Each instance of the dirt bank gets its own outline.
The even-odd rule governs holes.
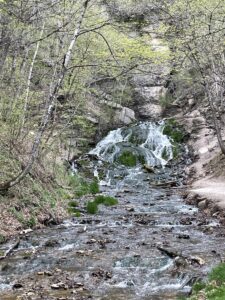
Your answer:
[[[204,113],[200,110],[196,109],[194,110],[190,110],[185,114],[180,114],[176,117],[184,126],[190,137],[188,143],[188,145],[192,152],[192,163],[186,168],[186,172],[188,175],[188,203],[196,205],[208,215],[212,215],[217,216],[224,221],[225,213],[225,158],[221,153],[215,133],[212,127],[208,125]]]

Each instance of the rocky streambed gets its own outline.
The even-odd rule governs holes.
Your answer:
[[[13,251],[0,261],[0,299],[6,300],[23,299],[47,299],[127,299],[176,299],[178,295],[187,295],[191,290],[191,286],[197,279],[205,276],[212,266],[220,262],[223,258],[225,247],[224,241],[225,229],[214,219],[207,218],[199,212],[197,208],[185,204],[182,196],[185,188],[183,184],[184,175],[182,161],[179,165],[172,163],[167,152],[168,162],[163,165],[158,164],[165,154],[162,144],[170,151],[168,141],[157,132],[158,139],[153,148],[145,147],[144,151],[154,166],[154,170],[145,170],[138,164],[134,167],[121,167],[113,165],[109,169],[107,180],[101,182],[101,192],[117,198],[119,203],[115,206],[110,207],[100,206],[99,212],[95,215],[82,214],[80,218],[72,218],[57,226],[25,234],[20,238],[20,242],[16,244],[17,238],[1,246],[1,252],[5,254],[8,248]],[[113,134],[113,141],[103,142],[102,146],[106,151],[98,151],[106,154],[108,150],[111,158],[113,151],[108,142],[116,144],[114,154],[118,155],[118,149],[127,149],[129,140],[116,140]],[[145,142],[141,141],[139,145],[146,145],[146,136]],[[126,143],[126,147],[121,145],[122,141]],[[147,138],[153,135],[148,132]],[[149,145],[153,143],[149,138]]]

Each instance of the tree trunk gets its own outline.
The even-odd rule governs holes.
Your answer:
[[[223,140],[222,135],[220,123],[217,118],[217,111],[214,105],[213,100],[211,95],[210,90],[207,84],[205,84],[205,90],[208,100],[212,113],[213,122],[214,124],[217,137],[220,148],[223,154],[225,155],[225,144]]]
[[[24,125],[26,118],[27,106],[28,108],[29,94],[30,90],[31,82],[33,71],[34,66],[38,52],[40,44],[40,41],[43,35],[45,26],[45,23],[43,23],[42,29],[40,34],[39,41],[37,43],[35,51],[33,57],[30,67],[27,82],[27,86],[25,99],[22,118],[20,129],[22,129]]]
[[[21,182],[25,177],[31,170],[36,159],[37,159],[39,152],[39,147],[44,133],[50,120],[59,89],[63,82],[71,56],[73,49],[74,48],[81,29],[82,22],[84,18],[87,8],[88,4],[91,0],[86,0],[83,2],[81,14],[79,19],[69,46],[67,51],[64,57],[65,57],[64,61],[62,65],[61,70],[59,74],[58,79],[54,85],[52,91],[49,96],[46,106],[46,110],[44,115],[40,126],[38,131],[35,137],[30,156],[29,160],[26,166],[22,171],[22,172],[15,177],[8,181],[0,184],[0,191],[4,192]]]

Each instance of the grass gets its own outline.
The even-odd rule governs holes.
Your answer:
[[[96,196],[94,201],[98,204],[102,204],[106,206],[111,206],[116,205],[118,204],[118,200],[115,198],[109,196],[99,195],[97,196]]]
[[[94,201],[89,201],[87,204],[87,212],[90,214],[96,214],[98,211],[98,204]]]
[[[87,204],[87,212],[90,214],[96,214],[98,211],[98,206],[101,205],[109,206],[113,206],[118,204],[118,200],[114,198],[109,196],[99,195],[95,197],[94,201],[89,201]]]
[[[70,185],[73,189],[76,197],[80,198],[80,197],[91,194],[92,196],[100,192],[99,186],[97,178],[90,182],[88,182],[81,177],[77,175],[73,176],[71,176],[70,181]],[[68,202],[68,207],[67,211],[71,214],[77,216],[75,217],[80,217],[80,212],[78,207],[78,203],[73,200]],[[87,211],[92,214],[93,214],[97,213],[98,209],[98,204],[94,202],[88,202],[87,207]]]
[[[225,263],[221,263],[210,272],[207,282],[197,282],[193,287],[192,294],[190,298],[187,299],[192,300],[196,300],[200,299],[200,295],[204,295],[204,299],[209,300],[224,300],[225,298]]]
[[[99,185],[97,180],[95,180],[91,182],[89,186],[89,190],[91,194],[95,194],[99,193],[100,189],[99,191]]]
[[[67,208],[68,213],[73,215],[77,217],[80,217],[81,214],[79,209],[78,208],[79,205],[78,202],[74,201],[69,201],[68,204],[68,210]]]
[[[73,189],[76,196],[79,198],[85,195],[90,194],[95,194],[99,193],[99,185],[97,180],[95,179],[91,182],[90,183],[85,180],[81,177],[77,175],[73,175],[75,176],[71,176],[69,184]]]
[[[37,222],[36,217],[31,213],[29,217],[30,218],[26,218],[24,215],[22,209],[21,211],[17,211],[13,206],[13,208],[9,208],[8,210],[21,224],[25,227],[30,228],[34,228],[36,226]]]
[[[211,281],[215,281],[219,284],[225,283],[225,263],[221,263],[221,264],[214,268],[209,275],[209,280]]]

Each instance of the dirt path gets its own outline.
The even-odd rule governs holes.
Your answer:
[[[225,209],[225,179],[224,182],[222,178],[206,178],[208,179],[201,180],[194,183],[193,187],[190,191],[193,193],[197,194],[200,196],[204,197],[208,200],[213,202],[217,205],[222,209]]]

